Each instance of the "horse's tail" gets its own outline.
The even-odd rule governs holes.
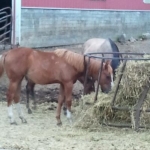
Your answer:
[[[4,71],[4,65],[6,54],[5,52],[4,54],[0,55],[0,77],[3,75]]]

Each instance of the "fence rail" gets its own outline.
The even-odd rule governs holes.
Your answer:
[[[135,126],[134,128],[137,132],[139,129],[144,127],[139,125],[140,117],[142,109],[141,109],[145,100],[145,98],[150,88],[150,82],[148,82],[146,86],[143,89],[143,91],[140,96],[138,100],[136,106],[135,104],[135,108],[121,107],[119,107],[115,106],[115,102],[116,98],[119,88],[120,83],[123,75],[124,69],[125,71],[126,65],[128,60],[132,60],[141,61],[141,60],[146,61],[150,60],[150,57],[148,58],[139,58],[131,57],[131,55],[138,56],[148,55],[150,56],[150,53],[132,53],[126,52],[128,53],[122,52],[111,52],[113,53],[107,52],[96,52],[94,53],[90,53],[84,54],[84,62],[85,72],[84,89],[84,95],[85,93],[85,88],[87,80],[88,74],[88,70],[91,58],[96,58],[101,60],[100,65],[99,73],[98,78],[98,83],[99,83],[101,76],[102,69],[104,60],[107,59],[120,59],[123,63],[120,76],[117,78],[119,78],[117,83],[116,84],[116,88],[114,94],[114,95],[111,102],[111,107],[113,110],[117,110],[126,111],[124,110],[132,111],[130,110],[135,111],[134,118],[135,116]],[[131,124],[117,124],[107,123],[106,125],[110,126],[119,127],[131,127]],[[118,58],[104,57],[104,54],[117,54],[115,53],[119,54],[120,57]],[[99,84],[97,84],[96,92],[95,95],[94,102],[96,102],[98,94],[99,88]],[[150,112],[150,108],[146,108],[148,109],[144,112]],[[86,64],[85,58],[88,58],[88,60]],[[95,56],[99,54],[103,55],[101,56]],[[150,127],[146,127],[146,128],[150,128]],[[122,56],[125,55],[124,57]]]
[[[11,40],[12,24],[12,12],[10,7],[6,7],[2,9],[0,9],[0,25],[1,23],[0,29],[1,33],[0,34],[0,44],[4,44],[5,47],[5,44],[9,44],[7,43],[11,44]],[[9,14],[8,12],[9,10]]]

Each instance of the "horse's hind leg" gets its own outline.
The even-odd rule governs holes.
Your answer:
[[[19,103],[20,97],[21,83],[19,83],[18,87],[14,96],[14,100],[17,110],[20,120],[21,118],[22,123],[27,123],[26,119],[25,119],[21,110],[20,101]]]
[[[12,103],[16,92],[18,87],[18,84],[15,82],[10,82],[9,87],[7,93],[7,102],[8,112],[8,116],[10,119],[10,124],[17,124],[15,120],[14,119],[13,112]]]
[[[30,92],[28,83],[27,82],[26,89],[26,96],[27,98],[26,107],[28,110],[28,114],[31,114],[32,112],[29,105],[29,94]]]
[[[34,86],[35,84],[28,81],[26,87],[26,93],[27,99],[26,106],[28,110],[28,114],[31,114],[32,112],[29,105],[29,95],[31,92],[32,97],[34,101],[34,105],[37,105],[36,104],[34,96]],[[36,107],[37,106],[35,106],[35,107]]]

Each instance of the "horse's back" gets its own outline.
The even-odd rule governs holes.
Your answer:
[[[101,52],[99,53],[103,52],[105,53],[106,52],[112,52],[112,49],[110,43],[108,39],[96,38],[92,38],[94,39],[90,39],[84,43],[84,54],[88,53],[97,52]],[[113,56],[113,54],[104,54],[104,57],[112,58]],[[102,57],[102,54],[97,54],[96,56]]]
[[[120,63],[119,54],[119,50],[117,46],[110,38],[106,39],[100,38],[92,38],[94,39],[90,39],[84,43],[84,54],[92,52],[108,52],[112,53],[113,52],[118,52],[115,54],[103,54],[104,58],[117,58],[119,59],[114,59],[110,60],[113,62],[111,62],[113,70],[114,70],[118,67]],[[99,56],[102,57],[102,54],[98,54],[95,56]]]
[[[32,63],[28,72],[28,76],[36,83],[41,84],[60,83],[62,83],[67,82],[72,80],[72,77],[75,77],[76,72],[74,68],[69,65],[64,59],[59,57],[53,52],[34,51],[33,51],[32,56]],[[34,73],[30,74],[34,69]],[[39,75],[37,76],[33,76],[37,74]]]
[[[22,71],[20,72],[24,72],[25,69],[26,71],[26,67],[28,58],[32,51],[31,49],[20,47],[21,48],[16,48],[11,50],[7,52],[5,59],[5,64],[3,64],[7,66],[7,68],[11,68],[14,72],[15,71],[19,69]]]

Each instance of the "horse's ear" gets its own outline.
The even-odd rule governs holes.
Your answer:
[[[111,65],[111,60],[107,60],[103,65],[104,65],[104,69],[107,70],[108,69],[108,65]]]

